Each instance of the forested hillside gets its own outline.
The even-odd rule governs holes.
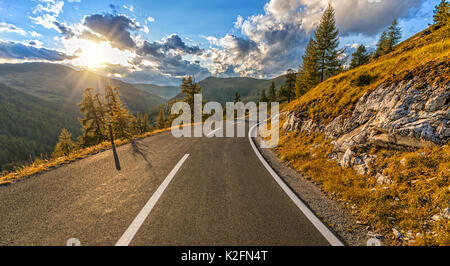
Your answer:
[[[180,91],[180,88],[177,86],[162,86],[151,84],[131,84],[136,88],[161,97],[167,100],[172,98],[176,96]]]
[[[11,169],[13,165],[17,165],[24,161],[30,161],[30,156],[34,158],[42,153],[47,153],[52,151],[55,144],[61,128],[68,128],[73,134],[77,135],[80,133],[79,124],[76,118],[67,113],[63,112],[53,103],[23,93],[14,89],[8,87],[0,83],[0,171],[3,170]]]
[[[120,87],[123,102],[133,113],[140,112],[147,112],[149,108],[153,107],[165,102],[164,98],[138,89],[127,83],[114,79],[103,77],[88,71],[77,71],[73,69],[62,65],[45,63],[26,63],[22,64],[0,64],[0,82],[10,87],[25,93],[47,101],[53,102],[62,107],[66,110],[78,114],[78,109],[76,104],[81,101],[84,89],[88,87],[91,87],[101,92],[106,85],[110,85],[114,87]]]
[[[208,101],[216,101],[223,104],[226,102],[233,102],[235,93],[238,92],[243,101],[258,101],[262,90],[268,91],[273,81],[277,89],[283,84],[285,79],[283,75],[274,79],[268,80],[242,77],[230,78],[223,78],[209,77],[199,82],[199,84],[202,88],[202,97]]]
[[[13,166],[41,155],[47,155],[52,152],[62,128],[68,128],[74,139],[80,135],[79,110],[77,105],[82,99],[84,89],[90,87],[103,94],[105,85],[120,87],[122,102],[134,114],[138,112],[146,113],[152,108],[165,102],[165,98],[137,89],[129,84],[113,79],[106,78],[87,71],[78,71],[62,65],[43,63],[26,63],[24,64],[0,64],[0,125],[0,170],[10,170]]]

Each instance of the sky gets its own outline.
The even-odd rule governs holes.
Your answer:
[[[118,0],[104,1],[82,0],[0,0],[0,63],[18,63],[40,61],[64,64],[79,69],[88,69],[103,75],[120,79],[132,83],[148,83],[164,85],[178,85],[181,78],[190,74],[198,81],[210,76],[226,77],[239,76],[262,78],[272,78],[280,75],[290,68],[297,69],[306,45],[329,2],[333,5],[340,34],[340,46],[350,51],[361,44],[373,48],[382,32],[391,24],[394,19],[398,19],[402,30],[402,38],[405,39],[422,30],[432,23],[433,9],[441,1],[437,0],[247,0],[160,0],[124,1]]]

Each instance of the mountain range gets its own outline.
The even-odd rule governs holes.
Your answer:
[[[20,64],[0,64],[0,122],[2,126],[0,130],[0,170],[11,169],[14,165],[18,165],[35,157],[51,153],[62,128],[68,128],[75,139],[81,133],[78,118],[80,114],[77,105],[82,99],[84,89],[90,87],[101,93],[106,85],[120,87],[121,98],[126,108],[133,113],[149,113],[152,119],[156,119],[159,107],[174,97],[180,97],[180,88],[175,86],[163,86],[151,84],[130,84],[119,80],[106,77],[84,70],[80,71],[64,65],[47,63],[24,63]],[[204,99],[208,101],[216,101],[222,103],[233,101],[235,93],[239,93],[243,101],[257,101],[263,88],[268,90],[273,80],[278,89],[284,81],[284,76],[270,80],[240,77],[228,78],[209,77],[199,82]]]

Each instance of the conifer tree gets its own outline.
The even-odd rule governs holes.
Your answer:
[[[365,64],[369,61],[370,57],[365,46],[364,45],[360,45],[357,49],[357,51],[352,54],[352,59],[350,64],[350,68],[355,68],[357,67]]]
[[[393,20],[395,21],[389,27],[387,33],[385,30],[382,34],[378,42],[376,51],[374,55],[375,58],[384,55],[393,51],[394,46],[398,44],[401,38],[401,30],[399,26],[398,25],[397,20]]]
[[[385,30],[381,35],[379,40],[377,44],[377,48],[374,54],[375,59],[376,58],[385,54],[385,52],[388,47],[388,40],[387,33]]]
[[[313,38],[311,38],[307,46],[304,54],[302,57],[302,65],[300,66],[295,85],[295,92],[297,98],[301,96],[320,82],[320,78],[319,71],[317,51],[315,46],[316,44]]]
[[[106,139],[105,122],[105,116],[103,108],[101,108],[101,103],[99,100],[99,94],[94,95],[92,94],[93,88],[86,88],[84,92],[83,99],[78,105],[83,116],[79,120],[82,126],[82,134],[79,138],[81,146],[85,147],[95,145]]]
[[[450,4],[449,2],[445,0],[441,0],[440,4],[435,7],[434,14],[433,18],[435,23],[440,25],[444,24],[448,24],[450,20]]]
[[[135,118],[132,119],[133,129],[133,133],[136,134],[143,134],[149,131],[150,129],[149,123],[149,119],[148,114],[142,115],[144,114],[138,113],[137,113]]]
[[[285,90],[283,85],[281,85],[277,92],[277,97],[278,101],[280,101],[281,102],[286,100],[285,93],[286,95]]]
[[[58,158],[56,157],[67,156],[73,151],[75,147],[75,143],[72,141],[70,132],[65,128],[63,128],[60,134],[58,142],[55,147],[53,154],[53,157]]]
[[[157,129],[161,129],[165,127],[166,125],[166,120],[164,114],[163,108],[160,108],[159,114],[157,120],[157,126],[156,124]]]
[[[264,90],[262,90],[261,95],[259,102],[263,102],[267,103],[269,100],[267,96],[266,95],[266,91]]]
[[[314,38],[315,46],[314,44],[315,49],[314,49],[318,57],[318,68],[320,75],[320,83],[329,77],[337,74],[341,70],[342,62],[343,61],[338,58],[342,55],[342,51],[337,49],[339,45],[339,32],[336,27],[335,12],[330,2],[321,19],[320,24],[315,33]]]
[[[297,73],[293,70],[292,69],[288,69],[286,73],[286,77],[282,93],[283,95],[286,99],[289,102],[294,99],[295,91],[295,85]]]
[[[272,82],[270,87],[269,90],[269,102],[275,102],[276,100],[276,93],[275,82]]]
[[[401,30],[398,24],[397,20],[394,20],[390,27],[389,25],[387,36],[388,37],[387,48],[388,50],[384,52],[388,53],[392,51],[395,45],[396,46],[398,44],[401,38]]]
[[[190,106],[192,111],[193,109],[194,111],[194,95],[200,93],[202,89],[198,84],[194,82],[191,76],[186,77],[188,78],[184,78],[182,79],[181,90],[181,94],[185,95],[184,101],[188,103]]]
[[[126,139],[132,137],[132,127],[131,123],[134,117],[130,114],[128,110],[124,108],[121,100],[120,99],[120,91],[118,87],[113,88],[110,86],[105,86],[105,101],[108,121],[112,127],[114,138],[121,139]]]
[[[150,129],[149,120],[149,116],[148,114],[144,114],[142,117],[141,121],[140,119],[140,125],[139,123],[140,129],[140,133],[142,134],[148,132]]]
[[[241,97],[239,93],[237,92],[235,92],[235,94],[234,103],[241,102]]]

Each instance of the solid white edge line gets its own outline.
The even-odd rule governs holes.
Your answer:
[[[218,128],[208,133],[207,136],[208,137],[215,133],[216,132],[222,128]]]
[[[284,191],[294,203],[316,228],[332,246],[345,246],[323,223],[303,202],[291,189],[279,176],[267,162],[263,157],[253,140],[251,132],[261,123],[258,123],[252,127],[249,131],[249,135],[248,137],[252,147],[255,152],[257,156],[268,171]]]
[[[167,187],[187,158],[188,158],[189,154],[185,154],[161,184],[145,205],[130,225],[118,241],[115,246],[128,246],[143,223],[148,216]]]

